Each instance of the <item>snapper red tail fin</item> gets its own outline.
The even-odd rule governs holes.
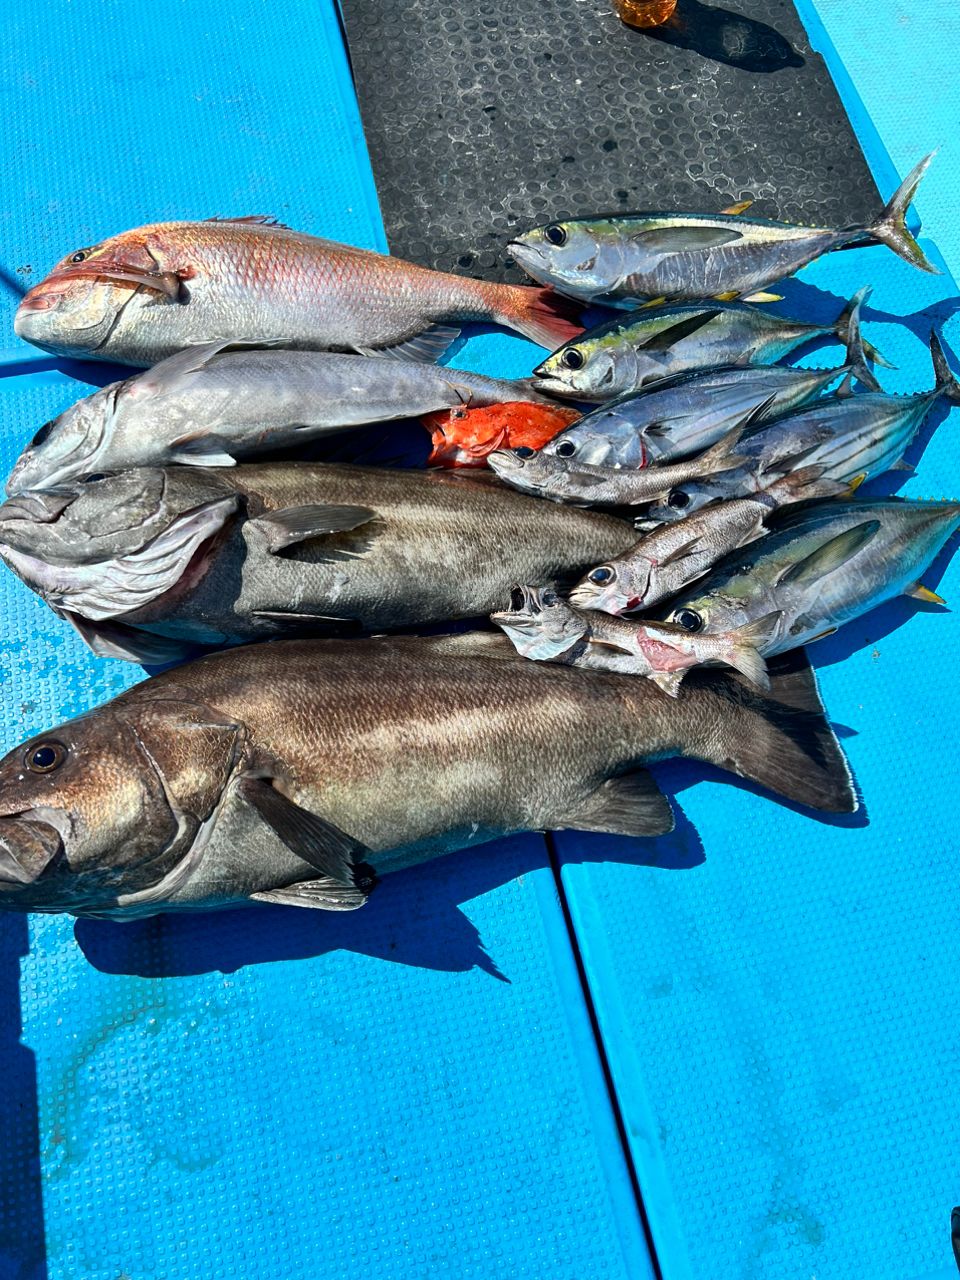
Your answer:
[[[496,301],[496,320],[551,352],[584,331],[584,326],[578,322],[582,305],[550,289],[532,286],[501,286],[503,293]]]

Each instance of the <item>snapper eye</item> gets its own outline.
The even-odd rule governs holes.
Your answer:
[[[31,441],[28,447],[33,448],[43,445],[49,437],[54,426],[54,421],[49,421],[42,426],[37,432]]]
[[[25,752],[24,761],[26,768],[32,772],[42,774],[50,773],[62,764],[67,755],[66,749],[61,743],[54,741],[47,741],[30,748]]]
[[[88,255],[86,250],[77,250],[70,258],[70,262],[76,264],[84,262]]]
[[[686,608],[682,608],[676,612],[674,619],[677,624],[689,632],[698,632],[703,627],[703,620],[701,615],[694,610]]]
[[[567,233],[563,226],[559,224],[551,224],[544,229],[544,238],[552,245],[559,247],[563,246],[567,240]]]
[[[564,366],[573,370],[577,370],[583,367],[585,360],[583,353],[576,347],[569,347],[562,352],[561,361]]]
[[[577,447],[576,442],[569,440],[559,442],[555,449],[555,454],[560,457],[571,457],[576,453]]]
[[[615,577],[615,570],[609,566],[600,566],[592,571],[588,576],[590,581],[596,584],[601,585],[607,583]]]
[[[667,498],[667,502],[670,507],[679,510],[685,509],[690,504],[690,495],[681,489],[675,489],[670,491]]]

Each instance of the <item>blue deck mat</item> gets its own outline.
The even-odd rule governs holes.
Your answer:
[[[50,917],[0,917],[0,1280],[358,1280],[444,1276],[585,1280],[594,1276],[650,1279],[648,1255],[543,841],[529,836],[389,878],[364,912],[351,916],[269,909],[121,925]],[[385,244],[333,5],[292,0],[115,5],[106,0],[38,0],[7,16],[0,61],[8,124],[0,138],[4,376],[0,381],[0,468],[5,472],[36,427],[109,372],[104,367],[65,365],[78,381],[16,344],[10,326],[17,294],[74,245],[156,218],[271,212],[301,228],[377,247]],[[5,750],[30,733],[96,705],[143,675],[133,666],[96,660],[7,572],[0,573],[0,638]],[[462,362],[529,368],[533,351],[517,339],[485,336],[459,355]]]
[[[734,786],[698,782],[704,770],[665,764],[656,772],[683,812],[673,836],[633,846],[615,838],[566,834],[557,838],[565,888],[663,1273],[667,1280],[943,1280],[956,1275],[950,1244],[950,1209],[960,1198],[958,995],[960,851],[957,840],[960,615],[901,600],[874,612],[810,649],[831,719],[852,732],[843,741],[864,797],[865,815],[826,825]],[[828,256],[785,286],[784,310],[809,317],[837,315],[842,300],[866,282],[874,285],[864,331],[899,368],[880,373],[887,390],[914,391],[933,385],[926,339],[932,322],[943,326],[948,344],[960,351],[957,288],[950,276],[923,276],[880,248]],[[864,494],[897,491],[908,497],[960,497],[960,411],[936,411],[909,456],[919,473],[865,486]],[[891,168],[856,100],[847,103],[880,184],[890,190]],[[960,556],[943,555],[925,579],[956,605],[960,596]],[[807,363],[832,362],[840,350],[827,348]],[[926,75],[924,69],[898,65],[899,77]],[[849,5],[862,17],[887,5]],[[929,147],[922,141],[904,168]],[[925,239],[928,254],[947,266]]]

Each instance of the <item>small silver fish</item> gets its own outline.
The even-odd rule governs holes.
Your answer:
[[[777,628],[758,646],[765,657],[785,652],[836,630],[838,626],[903,593],[928,602],[944,603],[918,581],[960,524],[960,503],[887,500],[832,502],[788,516],[782,528],[727,560],[689,591],[673,601],[665,618],[693,634],[735,631],[775,612],[779,614]]]
[[[833,335],[848,348],[847,365],[856,364],[860,378],[865,356],[879,364],[887,363],[871,343],[861,343],[858,315],[871,290],[864,287],[849,301],[833,325],[819,325],[782,317],[768,310],[738,303],[700,302],[647,308],[638,313],[617,317],[571,340],[543,361],[534,372],[537,388],[547,393],[581,400],[605,402],[685,374],[740,368],[742,378],[751,376],[743,366],[770,366],[810,339]]]
[[[909,263],[925,271],[937,273],[905,225],[905,214],[931,158],[930,154],[914,168],[872,224],[844,229],[814,228],[727,213],[716,215],[697,213],[641,213],[555,222],[526,232],[507,246],[515,260],[536,280],[581,301],[630,307],[647,298],[698,299],[718,295],[745,298],[792,274],[824,253],[857,245],[884,244]]]
[[[575,609],[551,588],[516,586],[511,590],[510,609],[491,613],[491,620],[504,631],[520,655],[533,661],[558,663],[588,669],[628,675],[645,675],[650,667],[638,655],[624,651],[622,644],[614,644],[623,630],[623,643],[634,629],[633,625],[605,614]]]
[[[631,652],[635,652],[648,666],[647,676],[665,693],[674,698],[678,696],[681,682],[692,668],[702,666],[728,666],[737,670],[755,687],[767,689],[770,685],[766,664],[758,649],[777,628],[780,617],[778,611],[750,623],[727,631],[693,634],[678,623],[642,621],[632,625]]]
[[[425,363],[372,356],[275,349],[220,341],[190,348],[125,381],[108,385],[74,404],[41,428],[18,460],[6,485],[9,495],[28,488],[49,487],[91,472],[176,463],[200,466],[231,466],[239,458],[280,449],[349,427],[409,417],[468,404],[478,406],[514,401],[547,402],[526,383],[505,381]]]
[[[647,609],[677,593],[709,571],[721,559],[733,551],[767,535],[767,521],[783,505],[842,494],[847,487],[822,479],[820,467],[805,467],[775,482],[766,490],[745,498],[716,503],[680,521],[663,524],[652,530],[624,555],[595,567],[571,590],[570,601],[579,608],[599,610],[613,614]]]

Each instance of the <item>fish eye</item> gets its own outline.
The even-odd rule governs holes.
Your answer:
[[[564,366],[570,369],[575,370],[582,368],[585,362],[583,353],[576,347],[568,347],[563,353],[561,357],[561,361]]]
[[[684,509],[690,504],[690,497],[688,493],[681,489],[673,489],[668,495],[667,502],[670,507],[680,511]]]
[[[511,611],[518,612],[524,607],[525,601],[525,596],[523,590],[516,586],[511,589],[510,598]]]
[[[551,224],[544,229],[544,236],[549,243],[557,247],[563,246],[567,240],[567,232],[560,224]]]
[[[65,760],[67,753],[66,748],[60,743],[56,741],[47,741],[30,748],[25,752],[24,763],[27,769],[34,773],[45,774],[52,772]]]
[[[694,610],[686,608],[681,608],[675,615],[675,622],[684,629],[690,632],[696,632],[702,629],[703,623],[701,615]]]
[[[560,602],[555,591],[548,590],[541,593],[541,600],[542,604],[547,607],[554,607]]]
[[[70,263],[81,263],[86,260],[88,255],[86,250],[77,250],[70,258]]]
[[[514,449],[515,456],[524,459],[534,456],[535,451],[533,448],[526,446],[521,446]]]
[[[97,483],[108,478],[109,473],[91,473],[84,476],[79,481],[84,485]]]
[[[54,421],[49,421],[42,426],[37,432],[30,443],[30,448],[38,447],[44,444],[49,437],[54,426]]]
[[[592,571],[588,576],[590,581],[596,584],[604,584],[608,582],[615,576],[615,572],[613,568],[609,566],[600,566]]]
[[[575,454],[577,447],[576,442],[569,440],[559,442],[556,447],[555,452],[558,457],[570,457]]]

